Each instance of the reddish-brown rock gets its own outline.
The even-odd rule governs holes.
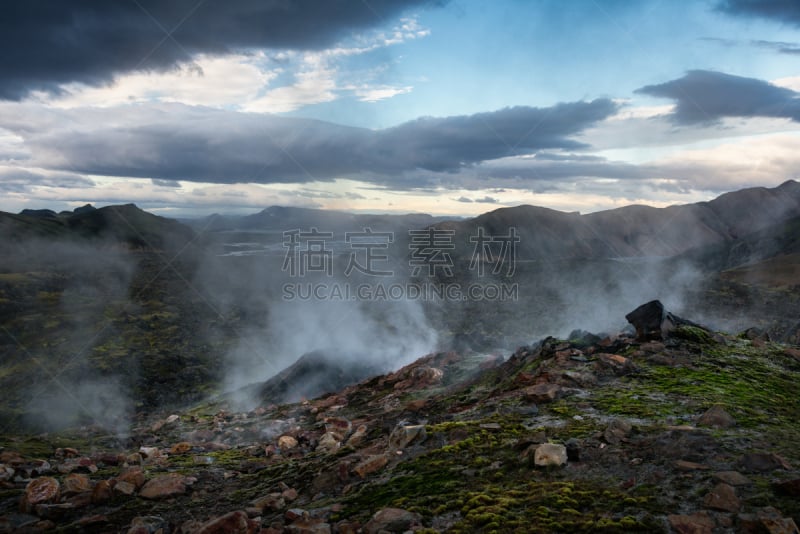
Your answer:
[[[741,502],[737,496],[733,487],[728,484],[723,483],[719,483],[704,497],[704,505],[708,508],[729,512],[737,512],[741,506]]]
[[[669,515],[668,520],[672,528],[679,534],[712,534],[715,527],[715,522],[708,512],[697,512],[689,515]]]
[[[208,521],[195,530],[195,534],[254,534],[260,531],[260,524],[256,521],[250,519],[245,511],[238,510]]]
[[[147,499],[163,499],[183,494],[187,491],[186,484],[186,480],[184,476],[176,473],[171,473],[166,475],[162,475],[148,481],[142,488],[140,492],[140,496]]]

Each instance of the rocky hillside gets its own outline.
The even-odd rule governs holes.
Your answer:
[[[796,532],[800,513],[800,428],[796,385],[800,379],[800,348],[772,343],[752,331],[739,336],[717,334],[667,313],[655,302],[629,316],[639,334],[620,333],[601,338],[577,330],[567,339],[548,338],[509,354],[435,353],[391,374],[375,377],[322,397],[289,404],[275,404],[266,388],[262,404],[248,413],[236,413],[222,400],[183,411],[139,418],[128,436],[111,435],[95,425],[55,434],[3,438],[0,454],[0,531],[125,532],[131,533],[520,532]]]

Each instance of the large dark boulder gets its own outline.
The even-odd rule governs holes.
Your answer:
[[[293,364],[259,386],[259,396],[265,401],[278,404],[289,402],[296,402],[304,398],[314,398],[323,394],[337,391],[372,376],[379,374],[386,370],[365,359],[350,355],[313,351],[302,356]]]
[[[663,304],[658,300],[653,300],[642,305],[626,315],[626,320],[633,325],[636,330],[636,336],[638,341],[661,340],[666,339],[673,330],[680,326],[689,326],[700,327],[700,325],[688,320],[682,318],[666,310]]]

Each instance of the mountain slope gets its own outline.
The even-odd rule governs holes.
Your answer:
[[[66,531],[143,532],[160,528],[174,532],[404,532],[413,529],[433,532],[794,532],[800,511],[797,499],[800,459],[797,447],[800,406],[794,393],[800,374],[800,351],[785,346],[715,334],[701,328],[683,326],[661,340],[637,340],[623,334],[604,339],[544,340],[503,357],[449,352],[431,354],[399,370],[303,403],[260,406],[251,412],[234,413],[224,404],[205,404],[186,411],[150,417],[134,425],[130,439],[120,441],[95,426],[25,439],[2,439],[0,461],[11,477],[0,497],[0,529],[35,528],[45,519]],[[301,377],[287,386],[303,387]]]
[[[800,183],[791,180],[774,189],[754,188],[728,193],[708,202],[660,208],[641,206],[630,206],[584,215],[563,212],[530,206],[499,209],[469,220],[437,224],[438,228],[455,230],[464,253],[468,252],[467,237],[476,234],[479,227],[483,227],[490,234],[507,235],[509,227],[514,227],[521,238],[518,249],[521,259],[583,259],[675,256],[691,249],[728,242],[800,215]]]

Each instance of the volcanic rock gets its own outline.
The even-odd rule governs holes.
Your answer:
[[[568,459],[566,446],[558,444],[545,443],[540,445],[535,449],[534,456],[534,464],[539,467],[558,466],[566,464]]]
[[[642,342],[666,339],[670,333],[678,326],[685,325],[699,327],[697,324],[677,316],[667,311],[662,303],[658,300],[654,300],[640,306],[625,316],[626,320],[633,325],[636,330],[636,336],[637,340]]]
[[[186,482],[186,478],[182,475],[175,473],[171,473],[166,475],[162,475],[148,481],[142,488],[140,492],[140,496],[147,499],[163,499],[183,494],[187,491]]]
[[[384,508],[375,513],[369,522],[363,528],[364,534],[378,534],[382,532],[404,532],[409,530],[415,525],[419,524],[421,517],[417,514],[402,509],[394,508]]]
[[[698,426],[704,426],[716,428],[728,428],[734,426],[736,423],[735,419],[720,405],[714,405],[698,418],[697,422]]]
[[[725,483],[719,483],[704,497],[704,505],[709,508],[729,512],[737,512],[741,506],[741,502],[737,496],[733,487]]]

